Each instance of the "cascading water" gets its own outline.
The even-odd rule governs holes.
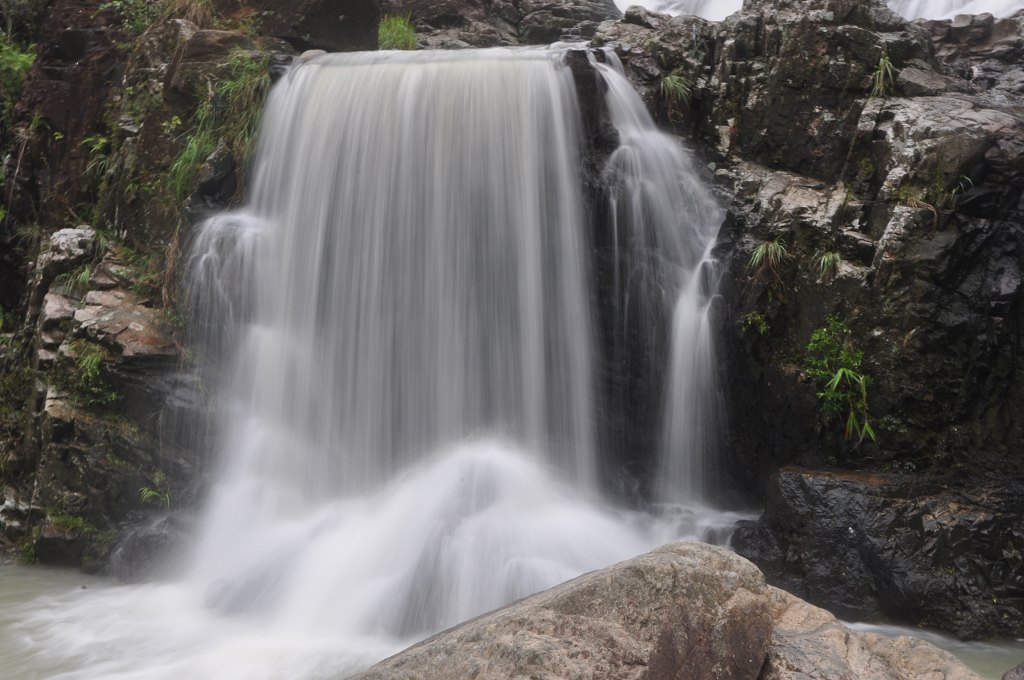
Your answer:
[[[621,142],[608,161],[605,176],[616,243],[628,241],[629,247],[617,254],[622,281],[616,287],[621,295],[615,310],[624,326],[630,314],[639,314],[645,327],[658,327],[650,319],[669,318],[667,372],[663,371],[662,423],[656,495],[661,501],[703,501],[721,413],[715,376],[716,367],[710,307],[717,289],[717,268],[711,254],[724,215],[679,141],[659,131],[639,96],[626,79],[615,53],[608,51],[606,64],[593,62],[606,87],[608,112]],[[649,339],[647,351],[653,351],[654,338]]]
[[[200,353],[223,366],[217,395],[221,461],[190,570],[173,583],[119,588],[32,606],[19,633],[47,651],[39,666],[62,678],[318,678],[351,672],[443,627],[673,539],[702,538],[738,517],[681,506],[699,499],[704,454],[711,440],[706,401],[684,397],[684,391],[712,390],[707,313],[714,286],[709,252],[721,218],[680,144],[657,131],[636,95],[615,68],[597,65],[620,142],[604,173],[616,229],[624,233],[623,270],[639,314],[672,319],[664,423],[659,516],[618,510],[602,499],[597,480],[594,314],[587,232],[578,154],[580,115],[564,51],[538,49],[324,56],[293,69],[270,94],[248,208],[207,221],[194,242],[188,272]]]
[[[1024,0],[887,0],[889,6],[895,11],[905,18],[950,19],[959,14],[975,14],[990,13],[998,17],[1006,17],[1024,8]],[[623,11],[631,5],[640,5],[650,10],[677,15],[692,15],[715,21],[719,21],[741,9],[743,4],[742,0],[616,0],[617,7]]]

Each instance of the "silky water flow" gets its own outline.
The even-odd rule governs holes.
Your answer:
[[[16,628],[38,673],[24,678],[299,678],[342,677],[444,627],[671,540],[706,538],[738,518],[703,506],[703,473],[713,442],[715,391],[709,312],[716,282],[711,251],[722,216],[679,141],[660,133],[615,65],[595,64],[621,145],[611,156],[604,179],[616,230],[630,232],[627,272],[636,279],[634,312],[663,316],[670,349],[663,393],[664,413],[656,512],[625,511],[603,497],[598,481],[595,371],[598,363],[589,240],[579,159],[580,119],[574,83],[562,49],[327,55],[296,67],[272,90],[267,106],[247,208],[207,220],[196,236],[187,267],[197,354],[223,377],[209,382],[219,433],[217,470],[189,564],[175,581],[106,588],[33,602]]]

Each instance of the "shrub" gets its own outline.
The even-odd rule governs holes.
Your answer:
[[[855,349],[850,338],[850,332],[844,321],[832,314],[826,319],[826,325],[813,332],[806,350],[806,371],[818,386],[820,390],[817,394],[826,421],[830,422],[845,416],[844,436],[849,440],[856,436],[860,442],[867,438],[875,441],[876,435],[870,423],[867,390],[871,378],[860,372],[863,354]]]
[[[378,31],[379,50],[413,50],[417,48],[415,30],[408,16],[384,16],[379,24]]]

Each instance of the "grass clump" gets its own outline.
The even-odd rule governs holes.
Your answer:
[[[199,106],[195,115],[193,128],[186,138],[185,146],[170,168],[167,180],[172,194],[180,203],[184,203],[193,190],[201,167],[222,141],[229,146],[236,158],[248,160],[258,128],[264,99],[270,86],[269,57],[265,55],[254,56],[242,49],[232,54],[222,75],[210,84],[207,95]]]
[[[895,68],[886,52],[883,51],[880,57],[877,65],[871,77],[871,98],[888,96],[894,88],[895,82]]]
[[[818,252],[816,257],[819,267],[819,276],[822,281],[829,281],[834,278],[838,272],[842,259],[841,255],[838,251],[832,250]]]
[[[692,97],[692,83],[682,75],[678,69],[674,69],[672,72],[662,78],[660,84],[660,93],[670,109],[689,104]]]
[[[754,272],[756,277],[769,270],[775,277],[779,279],[778,268],[788,256],[786,241],[780,236],[775,239],[762,241],[755,246],[748,261],[748,268]]]
[[[870,421],[867,390],[871,378],[860,371],[864,353],[854,348],[846,323],[834,314],[826,318],[826,324],[814,331],[806,348],[805,370],[821,390],[817,394],[822,412],[828,422],[844,419],[844,436],[848,441],[856,437],[859,443],[866,438],[874,441],[876,436]]]
[[[408,16],[384,16],[378,25],[378,42],[380,50],[413,50],[417,48],[415,30]]]
[[[0,112],[0,123],[5,129],[9,127],[13,108],[19,97],[28,71],[35,61],[35,46],[30,44],[24,47],[18,45],[8,34],[0,33],[0,101],[2,105]]]

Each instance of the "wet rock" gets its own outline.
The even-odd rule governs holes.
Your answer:
[[[138,582],[159,577],[167,573],[175,566],[180,555],[180,548],[194,526],[179,514],[169,512],[138,526],[130,527],[118,538],[109,558],[109,573],[120,580],[127,582]]]
[[[769,588],[774,626],[771,644],[760,680],[832,680],[840,678],[871,678],[881,680],[917,680],[921,678],[940,678],[944,680],[980,680],[979,676],[972,672],[951,654],[921,640],[909,637],[889,638],[870,633],[855,633],[844,627],[830,614],[776,588]]]
[[[408,0],[402,3],[391,3],[387,11],[394,14],[408,14],[416,26],[424,44],[431,48],[489,47],[507,45],[546,44],[562,39],[581,39],[593,35],[599,23],[610,18],[617,18],[621,14],[612,0],[523,0],[515,2],[508,0],[483,1],[479,0]]]
[[[1024,526],[1020,512],[1024,499],[1014,488],[978,488],[960,494],[901,475],[816,472],[786,468],[772,478],[763,518],[757,524],[740,527],[733,541],[738,552],[762,567],[771,582],[845,617],[864,620],[892,618],[926,624],[968,638],[1018,635],[1024,627]]]
[[[260,34],[272,36],[285,40],[297,50],[318,49],[334,52],[373,50],[377,48],[377,32],[381,14],[381,2],[377,0],[298,0],[284,4],[275,0],[215,0],[215,5],[222,11],[237,10],[240,5],[251,11],[257,18],[256,29]]]
[[[1016,667],[1008,671],[1002,676],[1002,680],[1024,680],[1024,661]]]
[[[363,680],[403,677],[438,680],[473,677],[482,680],[517,677],[586,677],[611,680],[676,678],[683,667],[688,677],[699,679],[723,678],[755,680],[761,671],[771,630],[768,596],[762,577],[749,563],[722,549],[695,544],[676,544],[576,579],[446,631],[383,662],[356,677]]]
[[[382,662],[355,678],[366,680],[390,678],[441,680],[472,677],[480,680],[528,677],[658,680],[683,677],[700,679],[821,680],[868,678],[875,680],[916,680],[923,677],[950,680],[981,680],[954,657],[921,640],[852,632],[830,614],[776,588],[765,587],[758,572],[744,560],[718,548],[696,544],[675,544],[581,577],[445,631]]]
[[[909,97],[938,95],[946,91],[948,87],[946,80],[939,74],[929,70],[911,67],[902,69],[898,73],[896,81],[897,86],[902,93]]]

